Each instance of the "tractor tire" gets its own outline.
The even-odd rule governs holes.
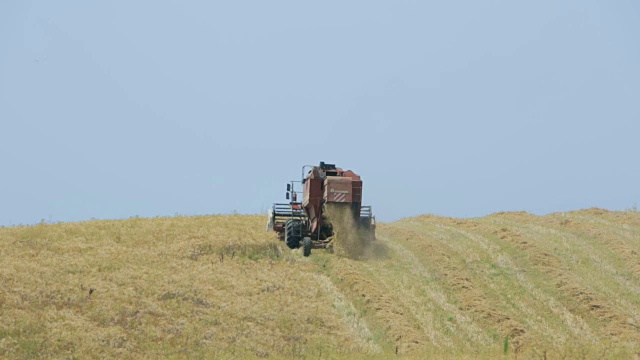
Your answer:
[[[290,219],[286,222],[285,227],[285,242],[288,247],[292,249],[296,249],[300,247],[301,235],[300,237],[301,232],[302,222]]]
[[[309,237],[305,237],[303,240],[303,255],[306,257],[310,256],[313,243],[312,241]]]

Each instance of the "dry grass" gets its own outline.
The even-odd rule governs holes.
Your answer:
[[[215,216],[211,217],[138,219],[8,228],[0,230],[0,250],[3,260],[0,273],[0,355],[13,358],[90,356],[95,358],[120,357],[262,357],[272,355],[288,357],[319,356],[323,353],[337,354],[367,350],[369,346],[327,299],[327,287],[314,276],[314,265],[302,257],[285,249],[269,234],[264,233],[264,218],[255,216]]]
[[[640,351],[640,212],[611,212],[595,209],[540,217],[522,213],[502,213],[478,219],[459,220],[425,215],[379,226],[376,255],[357,260],[315,250],[310,258],[304,258],[299,250],[290,251],[265,230],[263,216],[220,216],[138,219],[0,228],[0,357],[11,358],[261,358],[353,358],[424,357],[491,358],[502,356],[529,358],[635,358]]]

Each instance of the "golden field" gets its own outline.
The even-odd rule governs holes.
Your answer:
[[[612,212],[594,209],[541,216],[519,213],[498,213],[483,218],[467,219],[420,216],[378,226],[377,241],[368,249],[364,258],[356,260],[316,250],[306,259],[299,250],[290,250],[265,230],[265,215],[231,215],[95,221],[0,228],[0,358],[358,358],[620,358],[637,359],[640,353],[640,211]]]

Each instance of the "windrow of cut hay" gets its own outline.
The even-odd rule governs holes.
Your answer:
[[[466,220],[427,216],[412,218],[381,226],[380,239],[388,241],[399,262],[406,262],[412,274],[419,275],[428,286],[416,292],[420,278],[409,279],[406,270],[403,281],[392,281],[393,275],[385,275],[395,264],[380,268],[368,263],[381,281],[385,281],[407,300],[423,291],[432,304],[421,311],[423,317],[431,318],[432,329],[425,328],[425,335],[469,333],[462,339],[452,335],[441,340],[436,339],[431,343],[467,349],[497,349],[501,345],[523,356],[613,357],[636,352],[640,342],[638,280],[633,276],[632,265],[619,249],[610,247],[612,243],[628,244],[639,239],[640,215],[635,213],[603,213],[580,212],[541,217],[523,213],[503,213],[483,218]],[[579,231],[567,230],[566,218],[573,219],[573,226],[579,217],[595,229],[600,229],[600,236]],[[447,332],[439,322],[442,317],[450,320],[455,332]],[[489,338],[474,335],[473,326],[479,326]],[[606,231],[604,226],[611,226],[613,231]],[[472,320],[463,326],[464,319]],[[453,309],[448,304],[457,304]]]
[[[466,261],[460,257],[460,252],[456,249],[442,243],[431,241],[423,234],[415,231],[398,229],[397,235],[410,239],[414,244],[410,248],[415,249],[415,253],[426,262],[437,265],[438,273],[453,291],[450,296],[458,305],[458,310],[470,318],[474,318],[476,323],[482,327],[491,329],[497,333],[501,339],[508,337],[514,351],[518,352],[526,342],[526,329],[515,317],[504,312],[493,297],[488,294],[492,292],[487,289],[487,284],[485,280],[474,276]]]
[[[600,209],[592,209],[584,211],[579,211],[560,214],[550,218],[544,225],[569,234],[582,237],[592,241],[598,241],[602,242],[620,258],[624,261],[623,268],[629,270],[635,275],[635,279],[640,279],[640,232],[638,228],[638,219],[634,216],[634,212],[611,212]]]
[[[569,298],[578,306],[573,312],[578,315],[591,327],[595,337],[609,338],[624,342],[640,343],[640,320],[636,311],[640,305],[638,294],[638,281],[631,276],[626,279],[620,275],[623,271],[631,275],[633,270],[629,263],[620,262],[619,252],[620,248],[611,244],[624,244],[623,237],[616,235],[615,231],[601,231],[595,236],[583,233],[538,226],[542,219],[532,216],[526,221],[515,221],[508,215],[489,217],[493,235],[523,251],[527,256],[532,268],[544,274],[547,281],[551,284],[563,295]],[[603,213],[590,211],[582,212],[592,214],[591,221],[598,219]],[[558,214],[546,217],[548,221],[559,216]],[[560,221],[566,225],[575,224],[571,221],[566,222]]]
[[[358,261],[352,261],[346,258],[337,258],[332,260],[332,270],[335,276],[342,280],[337,284],[342,287],[344,292],[351,295],[364,312],[372,314],[372,323],[382,329],[394,347],[396,352],[402,354],[424,349],[427,344],[424,341],[424,337],[420,332],[420,328],[415,319],[408,315],[411,311],[398,301],[397,295],[390,291],[381,280],[376,278],[376,274],[371,274],[366,267],[366,263]]]

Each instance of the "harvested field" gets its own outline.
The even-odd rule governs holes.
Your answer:
[[[541,216],[519,213],[501,213],[477,219],[455,219],[424,215],[378,226],[377,240],[364,251],[352,242],[341,249],[346,257],[317,250],[308,258],[278,242],[274,234],[264,232],[264,217],[235,215],[121,220],[0,228],[0,358],[326,358],[452,357],[461,358],[492,358],[499,356],[525,358],[637,358],[640,348],[640,213],[592,209]]]

